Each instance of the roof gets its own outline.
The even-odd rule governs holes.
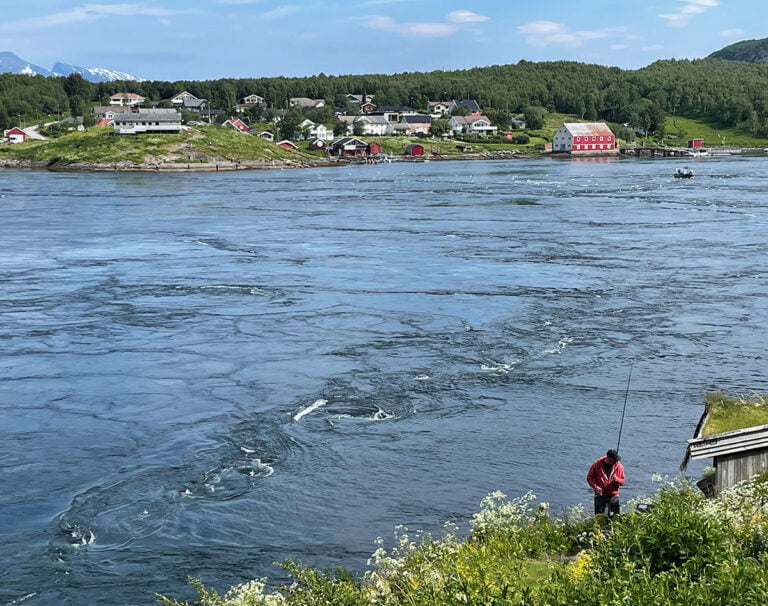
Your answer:
[[[249,128],[242,120],[235,118],[227,120],[222,124],[226,125],[229,124],[237,130],[241,132],[248,132]]]
[[[415,115],[404,115],[402,118],[402,122],[413,124],[431,124],[432,120],[431,116],[423,114],[417,114]]]
[[[132,122],[138,119],[144,120],[148,120],[156,122],[181,122],[181,114],[175,109],[159,108],[157,109],[140,109],[137,111],[128,111],[116,113],[114,119],[114,123],[125,122]]]
[[[743,452],[764,448],[768,448],[768,425],[760,425],[732,431],[715,434],[704,437],[689,439],[688,441],[690,456],[693,460]]]
[[[477,112],[481,111],[477,101],[470,99],[466,99],[464,100],[453,100],[451,105],[458,106],[462,106],[467,108],[473,112]]]
[[[470,115],[468,116],[454,116],[450,119],[459,124],[465,124],[469,125],[479,121],[484,121],[490,123],[490,119],[483,115]]]
[[[26,136],[27,133],[18,127],[14,127],[6,131],[6,135],[19,134]]]
[[[117,98],[138,99],[144,99],[144,97],[135,93],[128,93],[125,92],[121,93],[117,93],[113,94],[110,98]]]
[[[613,133],[605,123],[564,123],[563,125],[572,136],[613,136]]]

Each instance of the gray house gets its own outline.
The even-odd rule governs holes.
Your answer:
[[[152,132],[169,133],[177,133],[182,130],[181,115],[176,109],[144,109],[136,108],[129,111],[116,114],[113,119],[115,134],[124,135]]]

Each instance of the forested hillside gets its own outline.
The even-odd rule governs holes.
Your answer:
[[[768,63],[768,38],[763,39],[749,40],[739,42],[728,46],[711,54],[709,57],[729,60],[756,63]]]
[[[285,108],[290,97],[307,97],[328,100],[330,117],[334,106],[345,106],[345,94],[374,94],[377,105],[407,105],[425,111],[429,100],[475,99],[494,122],[503,125],[509,115],[523,112],[527,107],[542,106],[550,111],[577,115],[584,119],[626,123],[657,133],[663,129],[665,115],[697,117],[725,127],[738,127],[756,136],[768,136],[768,64],[753,64],[707,58],[700,60],[663,60],[638,70],[622,70],[618,68],[564,61],[536,63],[522,61],[514,65],[493,66],[459,71],[378,75],[316,76],[300,78],[267,78],[223,79],[211,81],[89,83],[77,75],[58,78],[0,74],[0,128],[23,121],[40,121],[47,114],[72,111],[79,114],[91,103],[107,104],[109,94],[126,91],[139,93],[150,99],[160,101],[184,90],[209,101],[213,107],[230,110],[238,100],[249,94],[258,94],[265,98],[270,108]]]

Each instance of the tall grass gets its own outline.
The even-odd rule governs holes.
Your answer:
[[[369,561],[369,571],[357,578],[342,570],[321,572],[290,561],[284,564],[295,582],[268,591],[263,578],[231,589],[224,596],[205,588],[200,581],[192,581],[198,595],[194,603],[206,606],[309,605],[452,606],[459,604],[536,606],[701,605],[754,606],[768,603],[768,478],[764,475],[710,500],[686,482],[665,483],[649,500],[651,507],[646,513],[633,511],[609,523],[605,520],[587,518],[583,511],[574,511],[558,518],[549,516],[531,494],[512,500],[497,492],[486,497],[466,537],[460,539],[452,526],[439,538],[398,529],[395,543],[388,550],[382,542]],[[187,604],[165,596],[159,599],[168,606]]]
[[[740,395],[734,396],[727,396],[720,392],[706,393],[706,404],[707,420],[702,433],[705,436],[759,425],[768,424],[768,400],[765,395],[754,394],[749,396]]]

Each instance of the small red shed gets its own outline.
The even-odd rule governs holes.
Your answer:
[[[382,148],[380,144],[376,142],[372,142],[368,144],[368,155],[377,155],[382,153]]]
[[[298,146],[291,141],[289,140],[282,140],[277,143],[277,145],[285,149],[294,151],[298,150]]]
[[[690,149],[699,149],[703,147],[703,144],[704,140],[702,139],[692,139],[687,141],[687,147]]]
[[[424,156],[425,150],[423,146],[419,144],[411,144],[406,147],[405,154],[413,156]]]

